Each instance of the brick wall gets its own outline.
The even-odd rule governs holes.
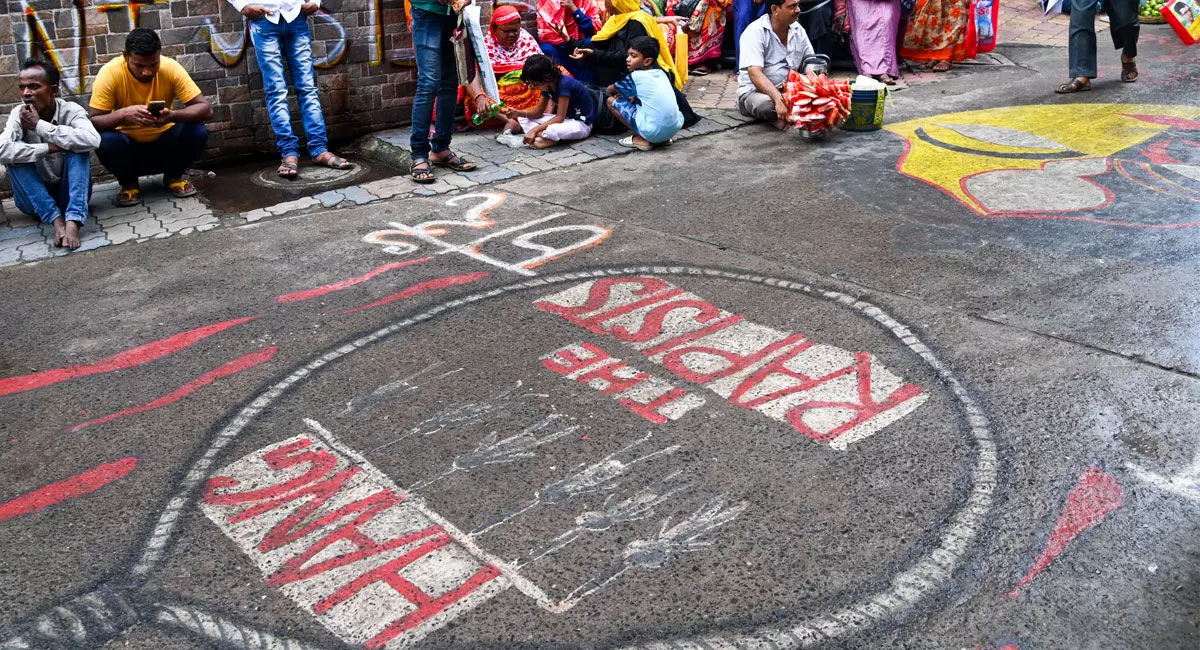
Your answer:
[[[164,45],[163,53],[181,62],[214,106],[208,159],[220,159],[248,153],[274,151],[261,78],[241,15],[225,0],[177,0],[170,2],[135,2],[95,0],[5,0],[8,14],[0,15],[0,102],[6,114],[17,100],[16,75],[21,60],[30,54],[57,62],[62,74],[62,97],[86,104],[98,68],[122,52],[125,35],[133,26],[157,29]],[[415,79],[412,45],[404,0],[324,0],[322,11],[312,18],[314,57],[318,66],[318,79],[330,137],[336,141],[409,122]],[[484,15],[490,15],[490,0],[484,0]]]

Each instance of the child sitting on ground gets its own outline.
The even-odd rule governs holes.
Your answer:
[[[619,141],[621,145],[644,151],[648,151],[657,145],[669,142],[683,126],[684,118],[676,99],[672,83],[667,73],[655,64],[660,52],[658,41],[645,35],[632,39],[627,53],[626,64],[629,75],[607,88],[609,110],[635,133]]]
[[[551,147],[563,141],[582,140],[590,136],[598,108],[595,100],[584,84],[571,77],[563,75],[561,71],[547,55],[531,55],[525,62],[521,74],[521,81],[530,87],[541,92],[541,100],[535,108],[521,111],[506,109],[505,114],[509,120],[516,120],[520,129],[525,132],[524,143],[538,149]],[[551,104],[554,100],[554,113],[546,114],[547,109]]]

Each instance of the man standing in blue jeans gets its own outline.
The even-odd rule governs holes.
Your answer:
[[[287,98],[287,82],[284,72],[285,57],[298,100],[302,123],[306,136],[308,153],[315,163],[337,169],[348,169],[351,164],[328,150],[325,124],[316,82],[311,50],[311,35],[307,17],[319,11],[321,0],[265,0],[253,4],[248,0],[229,0],[249,21],[249,31],[263,79],[271,125],[282,160],[278,172],[279,176],[291,179],[298,178],[299,142],[292,128]]]
[[[23,103],[13,109],[0,136],[0,162],[6,166],[16,205],[21,212],[53,225],[54,246],[75,249],[80,247],[80,230],[86,222],[91,191],[90,164],[91,152],[100,145],[101,138],[82,106],[58,98],[60,74],[57,68],[32,58],[23,63],[18,78],[18,87]]]
[[[415,183],[429,184],[435,181],[431,165],[446,167],[456,171],[467,171],[475,169],[476,165],[449,149],[454,128],[454,113],[456,108],[458,81],[452,38],[457,22],[449,4],[436,0],[411,0],[411,29],[417,67],[417,85],[412,109],[411,154],[410,176]],[[434,133],[431,140],[430,134],[431,120],[433,124]]]

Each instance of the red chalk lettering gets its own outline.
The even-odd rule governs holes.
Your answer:
[[[744,316],[735,314],[717,321],[703,328],[678,335],[641,351],[644,356],[651,357],[676,347],[699,339],[724,330],[735,324],[744,320]]]
[[[695,315],[683,314],[684,318],[690,317],[697,324],[702,325],[720,317],[722,313],[721,309],[705,301],[692,299],[682,299],[655,306],[646,313],[639,329],[633,333],[623,326],[614,326],[609,332],[617,339],[630,342],[642,342],[651,340],[662,335],[664,322],[670,313],[679,310],[695,311]]]
[[[626,391],[652,378],[649,374],[634,369],[623,362],[618,361],[617,363],[607,364],[588,371],[576,378],[577,382],[589,384],[594,380],[599,380],[608,384],[603,388],[598,388],[600,394],[609,395]],[[617,373],[624,369],[626,374],[632,376],[622,376]]]
[[[304,451],[312,445],[311,440],[305,438],[265,453],[263,459],[268,466],[276,470],[285,469],[307,463],[311,465],[308,471],[304,474],[279,484],[249,491],[216,493],[218,489],[236,487],[241,482],[227,477],[215,477],[209,480],[204,494],[201,499],[205,503],[218,506],[261,501],[265,499],[281,495],[300,487],[310,484],[319,479],[332,473],[338,462],[336,456],[324,451]]]
[[[442,526],[432,526],[396,537],[383,543],[377,542],[361,531],[360,527],[381,511],[392,506],[386,505],[381,508],[368,511],[353,521],[339,528],[312,545],[300,554],[291,558],[277,571],[266,579],[268,584],[281,585],[311,578],[331,570],[363,560],[443,532]],[[340,541],[347,541],[359,550],[349,553],[343,553],[329,559],[306,567],[308,562],[327,548]]]
[[[922,387],[916,384],[904,384],[890,394],[881,402],[876,402],[871,396],[871,381],[870,358],[866,352],[857,352],[855,368],[857,375],[858,402],[840,401],[811,401],[795,406],[788,410],[786,418],[795,430],[819,442],[830,442],[846,432],[895,407],[923,393]],[[855,414],[851,419],[827,431],[815,431],[802,420],[806,412],[819,408],[838,408],[850,410]]]
[[[598,280],[589,288],[589,295],[583,305],[571,307],[545,301],[534,302],[534,306],[539,310],[556,314],[574,323],[590,328],[595,326],[590,321],[594,319],[585,319],[583,316],[607,306],[612,297],[614,288],[624,286],[634,286],[638,288],[631,291],[631,295],[642,297],[650,296],[655,299],[650,301],[650,304],[669,296],[654,297],[650,295],[665,290],[671,295],[678,295],[681,290],[671,288],[669,284],[660,279],[648,277],[629,277],[627,278],[606,278]],[[624,303],[619,303],[613,307],[619,308]]]
[[[622,406],[634,413],[656,424],[664,424],[668,418],[659,411],[665,407],[688,394],[687,390],[680,388],[674,388],[668,392],[654,399],[646,405],[629,398],[623,398],[618,401]]]
[[[582,357],[568,346],[552,352],[550,358],[543,358],[542,363],[544,367],[560,375],[567,375],[612,358],[606,351],[590,343],[583,343],[579,346],[593,355],[589,357]]]
[[[394,638],[417,626],[465,598],[483,585],[501,575],[500,569],[487,564],[459,586],[419,605],[417,610],[395,621],[366,643],[365,647],[369,649],[381,648]]]
[[[793,334],[771,343],[749,355],[744,355],[719,348],[704,346],[691,346],[674,348],[664,355],[662,363],[666,368],[680,378],[691,382],[703,384],[740,372],[792,345],[807,347],[812,345],[803,334]],[[727,366],[718,370],[706,372],[688,366],[686,360],[687,355],[706,355],[719,357],[728,362]]]
[[[742,381],[730,395],[729,401],[737,406],[753,409],[792,394],[808,391],[848,374],[858,371],[864,364],[859,363],[859,354],[866,358],[865,371],[870,374],[869,355],[861,352],[855,354],[855,361],[845,367],[818,377],[812,377],[804,373],[789,369],[785,364],[811,347],[811,343],[790,349],[776,357]],[[748,399],[743,399],[746,394],[774,375],[781,375],[797,380],[797,383],[778,389],[767,394]]]

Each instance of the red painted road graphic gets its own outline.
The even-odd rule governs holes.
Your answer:
[[[1107,515],[1123,505],[1123,488],[1115,478],[1098,467],[1094,466],[1084,471],[1077,484],[1069,493],[1067,507],[1056,523],[1045,549],[1029,571],[1008,595],[1016,596],[1021,588],[1028,584],[1056,558],[1077,537],[1103,520]]]
[[[489,272],[475,272],[466,274],[447,276],[415,284],[399,292],[373,302],[342,312],[344,314],[349,314],[384,305],[396,301],[412,297],[428,291],[466,284],[490,276]]]
[[[294,302],[307,300],[345,289],[371,279],[386,272],[428,261],[434,257],[428,256],[408,261],[387,264],[377,267],[365,274],[318,287],[278,296],[275,301],[282,303]]]
[[[69,478],[46,486],[0,505],[0,522],[37,511],[78,496],[90,493],[126,475],[136,467],[138,460],[134,457],[128,457],[114,462],[102,465]]]
[[[251,316],[215,323],[181,333],[127,350],[92,364],[82,364],[0,379],[0,396],[13,394],[41,388],[71,379],[139,366],[188,347],[208,337],[235,326],[254,320],[259,316]]]
[[[217,380],[270,361],[278,351],[278,346],[271,346],[238,358],[200,376],[168,394],[145,404],[120,411],[75,425],[67,429],[66,433],[72,433],[89,426],[105,423],[123,417],[163,407],[175,403],[199,389]]]

